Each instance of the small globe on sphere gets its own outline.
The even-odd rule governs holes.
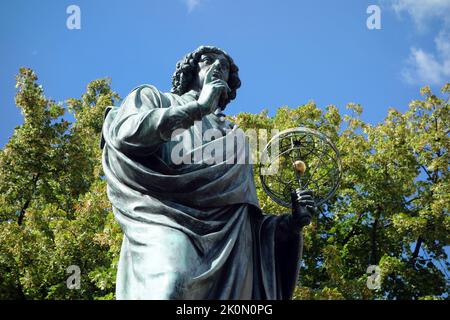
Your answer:
[[[295,170],[301,174],[303,174],[306,170],[306,165],[303,161],[299,160],[298,160],[293,163],[293,165]]]

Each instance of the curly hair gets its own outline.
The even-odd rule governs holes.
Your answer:
[[[200,47],[184,56],[176,65],[176,69],[172,78],[172,87],[171,92],[176,94],[181,95],[189,91],[198,71],[198,63],[202,55],[206,53],[210,53],[223,54],[228,59],[230,67],[229,78],[227,82],[231,90],[227,99],[219,102],[219,107],[224,108],[231,100],[235,99],[237,90],[242,85],[238,73],[239,69],[230,56],[222,49],[212,46],[200,46]]]

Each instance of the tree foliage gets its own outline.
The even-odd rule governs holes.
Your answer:
[[[264,111],[258,114],[241,113],[232,119],[244,129],[285,129],[298,126],[315,128],[328,135],[340,150],[343,169],[342,183],[335,197],[320,209],[320,213],[305,231],[304,259],[295,299],[428,299],[448,296],[448,258],[443,248],[450,244],[450,223],[449,134],[450,110],[448,100],[450,87],[447,83],[440,96],[434,95],[428,87],[422,89],[423,99],[412,102],[405,113],[390,109],[383,123],[372,125],[361,120],[362,106],[355,104],[348,104],[349,115],[342,115],[336,106],[329,106],[322,110],[312,102],[294,108],[280,107],[272,118]],[[69,98],[64,105],[46,98],[34,72],[22,67],[17,77],[16,105],[22,112],[24,120],[0,153],[0,299],[114,299],[115,276],[122,236],[120,229],[115,221],[107,198],[101,163],[100,136],[105,106],[117,104],[119,97],[111,88],[109,79],[101,79],[90,82],[80,99]],[[277,214],[286,211],[270,200],[256,180],[258,194],[263,211]],[[381,289],[371,290],[367,287],[368,265],[379,265]],[[69,276],[67,267],[77,265],[81,271],[81,289],[68,289],[66,281]],[[68,121],[66,111],[72,112],[75,122]]]
[[[282,106],[273,117],[268,117],[266,112],[259,114],[240,114],[234,120],[245,128],[276,128],[280,130],[300,126],[315,128],[329,136],[336,144],[340,152],[343,169],[342,183],[335,197],[320,209],[321,213],[305,231],[304,266],[301,271],[300,282],[295,298],[310,299],[411,299],[448,297],[448,257],[443,249],[450,244],[450,181],[449,177],[450,111],[448,100],[450,87],[448,83],[442,90],[443,99],[434,95],[428,87],[422,89],[423,100],[412,101],[405,114],[391,108],[383,123],[374,126],[361,120],[362,107],[356,103],[347,105],[350,114],[341,116],[336,106],[329,106],[323,111],[311,102],[294,109]],[[367,285],[367,268],[372,264],[380,267],[380,290],[370,290]],[[275,206],[264,193],[258,182],[258,194],[265,212],[282,212],[286,209]]]
[[[102,178],[101,153],[98,145],[105,106],[114,104],[120,97],[110,89],[109,79],[95,80],[88,84],[86,93],[79,99],[68,99],[67,106],[77,120],[73,124],[64,119],[65,107],[46,98],[34,72],[22,67],[17,77],[16,105],[21,109],[24,119],[23,124],[15,129],[12,137],[0,154],[0,264],[0,298],[7,299],[23,298],[32,299],[99,298],[110,297],[114,283],[114,271],[121,234],[113,219],[109,203],[105,197],[106,189],[105,182]],[[68,275],[66,270],[71,264],[81,268],[81,290],[68,290],[66,282]]]

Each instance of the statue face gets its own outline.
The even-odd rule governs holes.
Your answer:
[[[200,91],[203,85],[206,73],[214,62],[219,59],[220,64],[220,68],[217,69],[213,76],[213,80],[216,79],[221,79],[227,82],[229,78],[230,66],[228,59],[223,54],[211,53],[202,54],[198,63],[198,77],[196,82],[196,86]]]

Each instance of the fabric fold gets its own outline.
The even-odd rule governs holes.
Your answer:
[[[112,204],[114,214],[124,233],[117,275],[116,299],[289,299],[297,279],[301,245],[301,237],[277,237],[278,226],[285,216],[263,215],[257,198],[252,167],[250,163],[239,164],[235,161],[242,152],[248,152],[248,144],[241,145],[233,143],[233,164],[225,158],[220,162],[209,165],[202,163],[175,164],[170,159],[177,142],[165,139],[172,134],[168,131],[183,128],[191,139],[199,136],[198,113],[194,110],[195,94],[190,92],[182,96],[160,92],[152,86],[144,85],[133,90],[119,108],[113,107],[106,117],[103,128],[103,166],[108,186],[108,196]],[[234,134],[239,128],[226,121],[220,122],[211,114],[201,118],[201,127],[208,129],[213,128],[228,134]],[[211,141],[201,141],[200,150],[210,146]],[[289,248],[290,255],[285,253],[285,248]],[[187,154],[195,151],[194,146]]]

